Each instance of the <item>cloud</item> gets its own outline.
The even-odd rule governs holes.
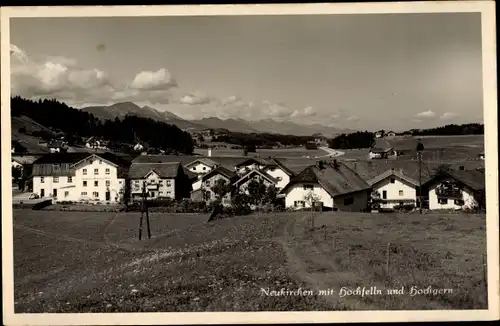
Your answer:
[[[199,92],[194,92],[196,93],[192,93],[182,96],[179,101],[181,104],[192,105],[197,105],[209,103],[212,100],[206,94]]]
[[[416,116],[420,118],[431,118],[435,117],[436,113],[433,111],[429,110],[427,111],[423,111],[417,114]]]
[[[361,119],[357,116],[350,116],[345,120],[352,122],[356,122],[360,120]]]
[[[36,60],[32,58],[22,49],[12,44],[10,48],[11,60],[11,86],[12,94],[34,99],[41,98],[55,98],[71,105],[80,106],[90,103],[110,104],[119,101],[148,102],[154,104],[168,104],[173,95],[168,91],[176,85],[175,80],[167,69],[163,68],[155,72],[147,71],[139,72],[128,86],[126,82],[120,84],[112,81],[105,71],[95,68],[81,67],[75,59],[61,56],[43,56]]]
[[[452,112],[445,112],[444,114],[440,116],[440,119],[443,120],[450,120],[454,118],[460,116],[456,113]]]
[[[178,86],[175,80],[169,71],[164,68],[162,68],[157,71],[143,71],[137,74],[129,87],[141,90],[165,90]]]

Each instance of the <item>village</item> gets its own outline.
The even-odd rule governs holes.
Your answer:
[[[137,155],[111,153],[104,142],[91,138],[86,143],[87,152],[69,153],[62,146],[44,155],[12,154],[12,165],[18,176],[16,183],[24,175],[23,192],[14,196],[14,204],[27,204],[47,200],[51,203],[105,205],[127,204],[142,200],[153,201],[161,200],[203,202],[208,205],[218,202],[225,206],[231,206],[231,198],[240,193],[250,195],[248,187],[251,182],[262,184],[260,199],[252,203],[252,210],[264,204],[272,205],[274,209],[300,210],[311,209],[357,212],[405,210],[481,210],[485,208],[484,158],[484,151],[478,155],[479,167],[472,169],[459,166],[454,169],[441,165],[433,172],[419,164],[418,159],[411,160],[391,146],[390,141],[397,136],[392,132],[385,133],[377,132],[374,145],[366,151],[366,158],[359,160],[342,160],[342,156],[336,157],[334,153],[321,158],[300,160],[284,157],[213,156],[211,147],[207,156],[183,155],[148,154],[139,142],[133,148]],[[275,196],[263,203],[264,193],[272,188]]]

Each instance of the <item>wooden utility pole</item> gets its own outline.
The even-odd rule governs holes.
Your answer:
[[[151,237],[150,224],[148,211],[147,200],[146,183],[144,180],[143,185],[142,193],[141,208],[141,212],[139,230],[139,240],[142,240],[142,229],[143,225],[144,213],[146,216],[146,223],[148,235],[148,239],[152,238]]]
[[[421,215],[422,213],[423,202],[422,189],[422,155],[424,148],[423,144],[419,141],[416,148],[419,162],[419,209]]]

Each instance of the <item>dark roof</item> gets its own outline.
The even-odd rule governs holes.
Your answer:
[[[384,150],[384,152],[389,150],[393,148],[393,146],[384,138],[376,138],[375,141],[370,150],[373,151],[376,149],[379,150]]]
[[[266,167],[276,167],[281,168],[284,172],[290,176],[294,176],[294,172],[285,165],[281,160],[274,158],[267,164],[266,163]]]
[[[162,178],[175,178],[178,174],[180,163],[176,162],[172,162],[170,163],[135,163],[131,164],[129,170],[128,175],[130,179],[140,179],[145,177],[149,172],[153,171]]]
[[[254,164],[259,164],[263,165],[267,164],[271,162],[271,160],[268,160],[260,158],[250,157],[252,158],[249,158],[245,159],[238,164],[234,165],[238,167],[241,166],[242,166]]]
[[[208,179],[214,175],[219,174],[223,174],[221,175],[225,176],[232,181],[233,181],[238,178],[237,174],[233,171],[226,168],[222,166],[218,166],[218,167],[207,173],[208,174],[203,175],[202,179],[203,181]]]
[[[419,163],[415,160],[399,160],[381,159],[379,160],[374,160],[346,161],[342,162],[347,165],[365,180],[367,181],[373,179],[389,170],[393,169],[414,180],[419,180]],[[432,177],[434,168],[438,165],[424,163],[421,170],[422,176],[422,183],[424,183]]]
[[[93,154],[86,152],[82,152],[68,153],[64,152],[62,153],[53,153],[44,155],[36,160],[35,160],[33,164],[54,164],[67,163],[71,164],[76,163]]]
[[[12,155],[11,159],[16,162],[23,165],[28,165],[32,164],[40,157],[42,156],[38,155],[34,155],[30,154],[28,155]]]
[[[184,166],[193,161],[201,157],[198,156],[187,155],[139,155],[134,159],[132,163],[163,163],[176,162],[180,163]]]
[[[477,169],[473,170],[463,170],[444,172],[437,175],[426,183],[426,186],[433,184],[444,178],[450,177],[475,191],[480,191],[485,190],[485,177],[484,173]]]
[[[318,183],[333,197],[359,191],[370,189],[370,186],[355,172],[346,165],[338,161],[337,167],[334,167],[333,164],[325,163],[321,169],[315,165],[310,166],[305,169],[295,177],[292,178],[290,182],[282,191],[283,193],[292,185],[298,183]]]

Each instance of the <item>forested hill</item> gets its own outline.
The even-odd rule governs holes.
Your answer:
[[[443,136],[466,135],[480,135],[484,134],[484,125],[477,123],[471,123],[467,124],[458,125],[454,124],[451,124],[435,128],[415,130],[411,130],[411,134],[415,135],[426,136]]]
[[[76,109],[56,100],[42,100],[34,101],[25,99],[18,96],[11,98],[11,116],[26,116],[30,118],[44,126],[69,134],[81,137],[88,137],[93,136],[102,137],[107,140],[125,143],[133,144],[137,136],[141,141],[147,142],[149,146],[167,150],[172,149],[182,153],[191,154],[194,147],[194,143],[189,133],[185,132],[173,125],[163,122],[151,119],[134,116],[127,116],[122,119],[106,120],[100,120],[90,113]]]

